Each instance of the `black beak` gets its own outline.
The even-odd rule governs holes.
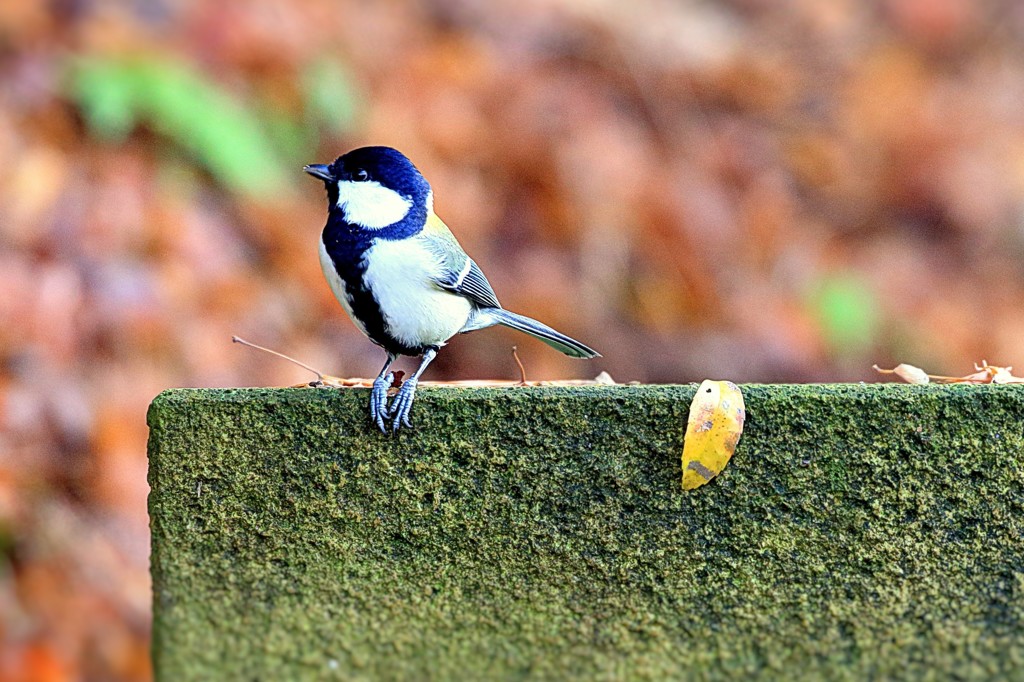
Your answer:
[[[328,165],[322,164],[310,164],[305,166],[303,170],[307,173],[326,182],[330,182],[334,180],[333,176]]]

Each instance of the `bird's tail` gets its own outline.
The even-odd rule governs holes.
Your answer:
[[[540,340],[559,351],[571,357],[578,358],[591,358],[600,357],[600,354],[582,343],[573,339],[534,319],[502,309],[493,308],[486,311],[494,323],[524,332]]]

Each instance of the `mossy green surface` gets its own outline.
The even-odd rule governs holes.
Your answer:
[[[695,385],[485,389],[423,388],[413,411],[415,429],[387,439],[367,423],[368,390],[298,389],[170,390],[157,397],[149,413],[155,671],[160,680],[414,679],[419,680],[542,679],[1007,679],[1024,674],[1024,386],[807,385],[742,387],[749,417],[737,451],[722,476],[692,492],[680,490],[682,440]]]

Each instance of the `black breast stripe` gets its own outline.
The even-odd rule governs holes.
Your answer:
[[[378,303],[373,294],[365,284],[365,275],[367,267],[365,256],[372,245],[372,239],[348,227],[342,220],[330,219],[322,234],[322,238],[326,251],[346,289],[353,315],[364,325],[369,339],[391,353],[405,355],[420,355],[424,348],[406,346],[389,334]]]

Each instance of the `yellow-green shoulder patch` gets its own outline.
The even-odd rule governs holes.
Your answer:
[[[428,214],[425,226],[423,231],[436,235],[451,235],[450,229],[447,226],[432,210]]]

